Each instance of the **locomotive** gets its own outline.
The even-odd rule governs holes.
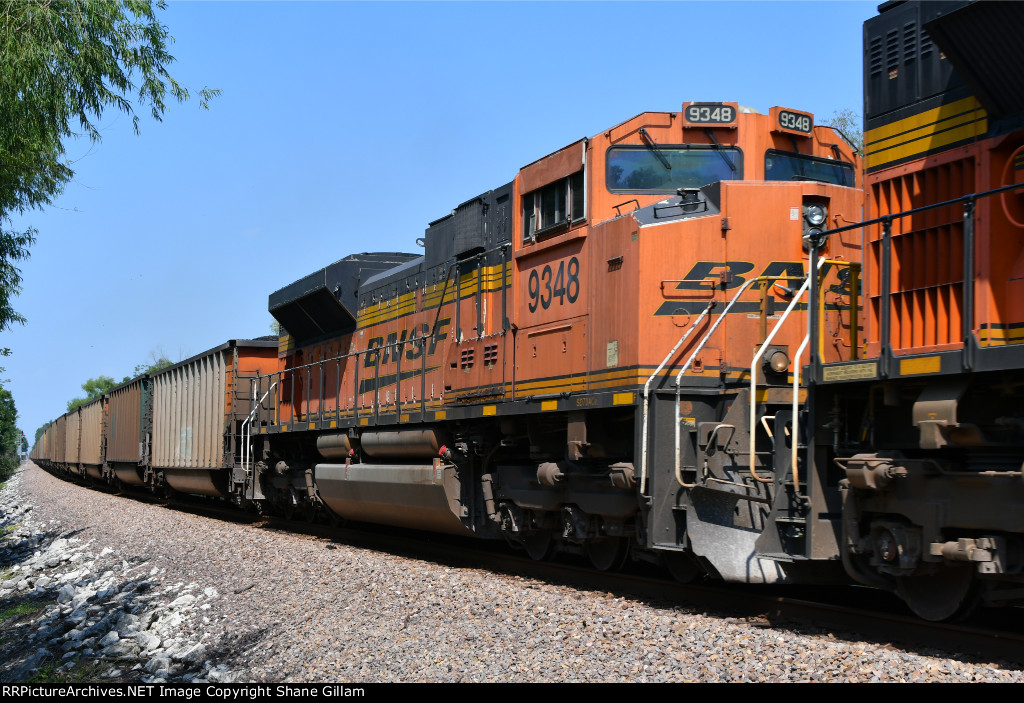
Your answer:
[[[539,560],[558,552],[583,553],[598,570],[618,569],[629,558],[665,564],[681,581],[705,576],[746,583],[858,582],[895,591],[923,618],[951,618],[979,602],[1009,603],[1021,597],[1021,469],[1024,423],[1016,400],[1024,322],[1018,291],[1024,160],[1020,106],[979,60],[970,37],[994,27],[983,46],[1015,66],[1014,35],[1024,16],[1013,4],[895,2],[865,25],[867,146],[864,161],[843,135],[801,110],[775,106],[766,115],[730,102],[686,102],[679,112],[645,112],[528,164],[510,182],[472,198],[426,226],[420,254],[376,252],[349,255],[271,294],[268,309],[285,332],[275,340],[234,340],[161,371],[134,379],[51,424],[32,453],[38,463],[122,485],[223,498],[248,508],[311,519],[348,520],[506,541]]]
[[[815,464],[832,464],[841,471],[842,555],[847,572],[858,582],[897,591],[922,618],[945,619],[969,609],[980,600],[989,604],[1019,601],[1022,595],[1024,474],[1024,412],[1020,400],[1024,362],[1024,187],[1024,61],[1015,38],[1024,25],[1024,10],[1016,3],[926,2],[882,4],[880,15],[865,24],[864,88],[865,106],[864,340],[865,356],[844,363],[812,363],[810,382],[814,431],[808,445]]]

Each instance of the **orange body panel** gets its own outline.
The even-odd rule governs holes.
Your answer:
[[[964,251],[963,206],[956,204],[893,221],[890,289],[891,349],[898,355],[957,349],[963,344]],[[877,218],[1012,183],[1017,174],[1009,167],[1013,154],[1022,147],[1020,133],[986,140],[867,175],[867,219]],[[1024,342],[1024,246],[1010,217],[1024,223],[1024,203],[1018,194],[979,199],[976,211],[973,331],[982,347]],[[882,226],[866,227],[865,278],[871,282],[867,290],[867,354],[872,357],[881,353],[882,259]]]

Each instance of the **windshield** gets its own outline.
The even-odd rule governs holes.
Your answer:
[[[849,187],[854,187],[855,181],[853,165],[845,162],[773,150],[767,150],[765,161],[765,179],[772,181],[795,181],[804,180],[817,181]]]
[[[653,149],[645,147],[614,147],[608,150],[606,179],[607,189],[612,192],[658,192],[673,193],[679,188],[697,188],[717,181],[742,179],[742,153],[735,147],[716,147],[696,145],[692,146],[658,146],[656,154]]]

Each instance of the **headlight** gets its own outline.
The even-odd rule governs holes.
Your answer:
[[[822,205],[817,203],[813,203],[804,206],[804,217],[808,223],[813,227],[819,227],[824,223],[827,217],[827,209]]]

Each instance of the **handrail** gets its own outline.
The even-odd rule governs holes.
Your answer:
[[[800,359],[810,342],[810,332],[809,329],[796,353],[794,360],[794,368],[792,390],[792,409],[791,468],[793,476],[795,494],[800,497],[799,478],[798,455],[799,430],[798,415],[799,382],[801,365]]]
[[[794,295],[792,300],[766,339],[762,342],[752,360],[750,369],[749,418],[749,473],[754,480],[763,483],[771,483],[774,478],[763,478],[756,473],[755,464],[755,450],[756,414],[757,405],[756,400],[757,364],[768,347],[780,331],[786,320],[795,308],[799,300],[808,290],[812,281],[816,276],[826,259],[820,256],[813,272],[809,272],[804,282]],[[811,315],[815,311],[808,311]]]
[[[250,469],[249,464],[250,457],[248,452],[251,436],[251,425],[259,409],[264,401],[278,383],[275,381],[259,401],[254,403],[252,410],[242,425],[243,446],[242,449],[242,467],[248,473]],[[256,394],[257,379],[254,378],[252,382],[252,397],[255,398]]]
[[[741,296],[745,292],[755,283],[759,281],[760,277],[745,282],[740,288],[708,331],[696,346],[694,350],[681,368],[674,381],[676,388],[675,415],[675,472],[677,476],[681,476],[681,458],[680,454],[681,436],[680,424],[681,420],[680,406],[681,390],[681,379],[703,348]],[[646,446],[646,431],[645,433],[645,448]]]
[[[713,299],[688,329],[648,379],[644,386],[643,393],[642,445],[641,468],[641,478],[640,493],[643,494],[646,489],[648,442],[647,436],[648,424],[649,387],[653,380],[667,364],[700,323],[707,316],[717,303]]]

